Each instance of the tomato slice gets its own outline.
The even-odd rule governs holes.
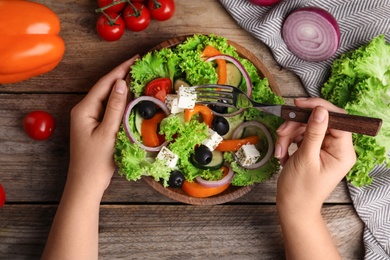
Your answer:
[[[146,87],[145,91],[145,95],[150,96],[152,96],[162,101],[163,102],[165,102],[165,99],[166,95],[172,93],[172,82],[170,78],[159,78],[152,80]]]

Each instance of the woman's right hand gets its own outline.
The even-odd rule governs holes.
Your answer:
[[[337,107],[325,100],[318,98],[310,98],[308,99],[299,99],[295,100],[295,104],[300,107],[314,109],[307,125],[289,121],[285,122],[277,131],[278,137],[275,150],[275,157],[279,158],[284,165],[278,181],[277,201],[279,205],[288,208],[299,209],[305,212],[309,212],[313,210],[319,211],[324,201],[355,163],[356,159],[351,133],[332,129],[328,129],[328,111],[332,111],[342,113],[346,111]],[[288,153],[288,148],[293,142],[298,144],[298,150],[290,156]]]

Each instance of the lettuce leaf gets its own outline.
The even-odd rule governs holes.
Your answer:
[[[178,70],[178,64],[180,63],[180,59],[170,48],[165,48],[159,51],[150,52],[143,56],[143,58],[136,61],[132,67],[130,72],[132,77],[132,80],[130,84],[130,89],[136,97],[140,96],[148,83],[154,79],[162,77],[165,78],[170,78],[172,83]]]
[[[379,134],[375,137],[353,134],[353,140],[355,149],[357,156],[357,162],[346,177],[352,184],[359,187],[370,184],[372,180],[368,173],[376,166],[384,163],[390,168],[390,160],[388,156],[390,149],[390,46],[385,40],[384,35],[379,35],[373,39],[367,44],[357,49],[344,54],[338,59],[334,61],[330,78],[324,85],[321,91],[323,97],[338,106],[346,109],[351,114],[381,118],[383,123]]]
[[[250,61],[240,57],[233,46],[229,44],[226,38],[210,35],[194,35],[175,47],[147,53],[133,65],[130,72],[132,80],[129,87],[136,97],[142,95],[147,84],[152,80],[159,77],[170,77],[173,83],[176,78],[182,78],[191,85],[207,84],[216,83],[218,78],[215,67],[216,62],[205,62],[201,56],[202,52],[207,45],[211,45],[224,54],[234,57],[240,61],[248,72],[253,85],[252,94],[254,99],[259,102],[274,104],[282,104],[284,99],[273,93],[266,78],[261,78],[256,67]],[[175,142],[169,143],[168,148],[179,156],[178,166],[187,180],[192,181],[198,176],[211,180],[220,178],[223,171],[215,171],[201,170],[192,165],[189,159],[194,151],[194,147],[202,142],[207,136],[207,126],[193,119],[188,123],[183,123],[183,115],[179,114],[171,115],[163,120],[160,126],[160,133],[165,135],[166,140]],[[157,180],[162,180],[164,185],[168,183],[170,170],[162,161],[152,160],[149,154],[130,142],[121,126],[116,143],[115,160],[119,168],[119,173],[129,180],[137,180],[143,175],[153,176]],[[247,171],[234,163],[237,176],[233,184],[243,186],[248,185],[265,180],[278,171],[279,167],[277,160],[273,160],[258,170]],[[248,109],[243,116],[248,120],[259,120],[266,124],[271,133],[275,133],[276,128],[283,122],[277,117],[260,112],[256,109]],[[244,80],[239,87],[245,91],[247,87]],[[131,125],[134,120],[130,118]]]
[[[172,169],[166,166],[165,162],[161,160],[150,160],[147,156],[147,152],[135,144],[130,142],[122,126],[119,132],[118,132],[116,141],[114,158],[119,168],[119,174],[126,177],[127,180],[135,181],[140,179],[143,175],[148,176],[153,176],[156,181],[162,180],[165,187],[168,186],[168,182]]]

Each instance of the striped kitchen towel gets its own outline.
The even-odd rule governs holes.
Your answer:
[[[390,0],[285,0],[271,7],[262,7],[253,5],[247,0],[219,0],[229,13],[239,25],[265,44],[270,48],[275,59],[281,66],[293,72],[299,77],[310,96],[320,96],[320,89],[329,76],[332,62],[342,54],[367,43],[372,39],[380,34],[384,34],[387,41],[390,41]],[[282,38],[281,31],[283,22],[291,11],[303,6],[314,6],[323,8],[332,14],[338,22],[341,34],[340,48],[332,58],[321,62],[306,62],[293,55],[287,48]],[[365,225],[363,238],[366,251],[365,255],[366,259],[390,259],[390,170],[378,165],[370,174],[374,179],[371,185],[360,188],[348,185],[351,196],[355,209]]]

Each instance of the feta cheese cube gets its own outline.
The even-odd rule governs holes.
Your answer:
[[[197,97],[196,93],[194,88],[190,87],[181,86],[178,91],[178,107],[181,108],[186,109],[190,109],[194,108]]]
[[[251,144],[246,144],[242,146],[241,147],[235,154],[240,165],[244,166],[248,166],[253,164],[260,158],[260,154],[258,150],[256,149],[255,145]]]
[[[218,133],[209,128],[208,129],[208,133],[209,137],[204,140],[203,140],[202,144],[206,146],[211,150],[209,151],[214,151],[215,149],[218,145],[223,139]]]
[[[168,94],[166,97],[165,102],[167,106],[170,110],[172,114],[177,114],[175,113],[183,112],[184,110],[183,108],[179,108],[178,105],[178,96],[174,94]]]
[[[176,166],[178,159],[178,155],[177,155],[168,149],[167,147],[163,146],[159,153],[158,154],[156,158],[157,159],[162,160],[166,160],[166,165],[171,168],[173,168]]]

